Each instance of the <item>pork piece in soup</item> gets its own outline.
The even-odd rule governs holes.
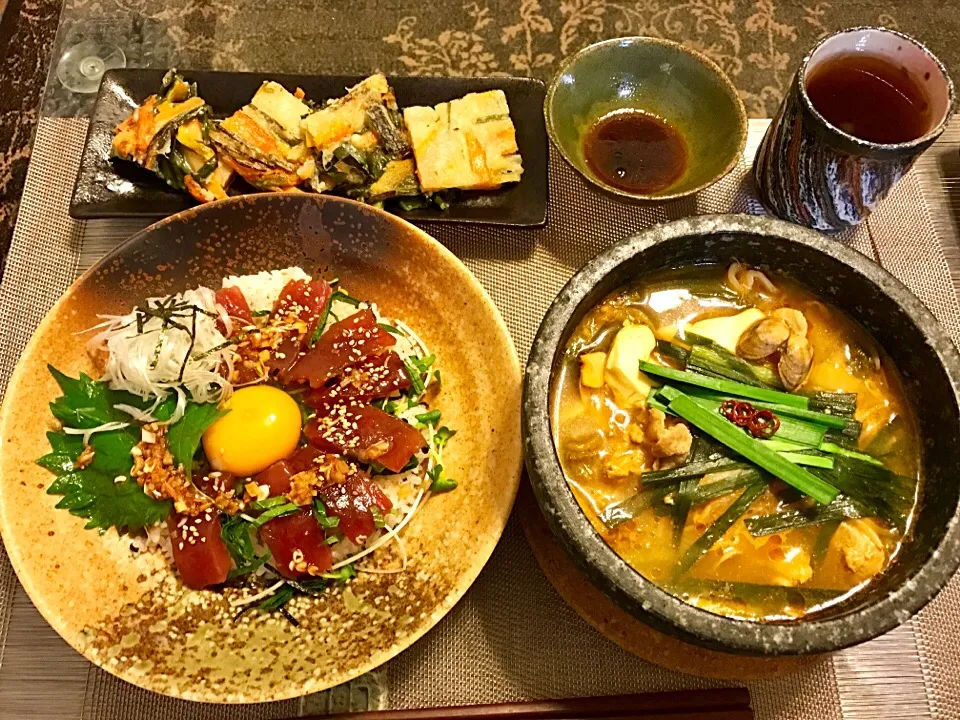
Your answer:
[[[669,270],[617,291],[587,312],[570,338],[552,389],[552,425],[561,465],[580,506],[609,545],[640,574],[687,602],[720,615],[762,621],[790,621],[818,612],[861,591],[889,568],[909,538],[922,482],[916,424],[895,366],[868,333],[847,315],[787,278],[738,264]]]

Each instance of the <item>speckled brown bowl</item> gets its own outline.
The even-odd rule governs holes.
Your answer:
[[[367,672],[407,648],[443,617],[474,581],[502,533],[518,487],[521,464],[519,428],[520,369],[517,355],[500,314],[480,284],[452,254],[421,230],[387,213],[346,200],[317,196],[276,194],[241,197],[182,212],[137,234],[80,278],[49,312],[25,351],[9,384],[0,418],[0,532],[11,561],[26,592],[52,627],[88,659],[123,679],[147,689],[190,700],[227,703],[274,701],[323,690]],[[221,277],[295,265],[331,278],[336,274],[354,295],[375,301],[386,315],[400,317],[413,327],[438,357],[444,385],[437,402],[446,424],[459,431],[445,451],[445,467],[461,483],[456,491],[431,498],[403,533],[411,564],[399,575],[361,574],[350,586],[367,607],[350,613],[339,593],[295,600],[300,629],[279,617],[248,612],[238,624],[220,594],[186,590],[160,554],[131,554],[127,538],[83,529],[84,521],[54,507],[58,499],[44,492],[54,477],[33,462],[49,450],[44,433],[55,426],[46,404],[60,393],[46,368],[47,362],[72,375],[93,370],[77,332],[95,324],[97,313],[124,311],[147,295],[160,295],[202,284],[218,287]]]

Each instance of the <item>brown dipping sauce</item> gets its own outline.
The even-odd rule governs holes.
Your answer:
[[[931,128],[930,107],[924,90],[905,68],[880,57],[855,52],[826,60],[812,70],[806,82],[806,89],[811,102],[829,123],[858,138],[876,143],[891,144],[908,142],[924,136]]]
[[[588,167],[604,182],[618,189],[634,193],[654,193],[666,188],[682,176],[686,168],[688,154],[686,144],[679,132],[660,118],[642,111],[629,109],[614,112],[600,119],[589,128],[583,139],[583,151]]]

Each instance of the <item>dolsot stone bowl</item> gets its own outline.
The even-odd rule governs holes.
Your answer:
[[[750,655],[806,654],[832,651],[868,640],[904,623],[935,596],[960,565],[960,394],[960,354],[926,307],[893,276],[852,249],[812,231],[780,221],[750,216],[723,215],[691,218],[651,228],[609,247],[580,270],[557,296],[541,325],[530,353],[524,385],[522,422],[526,463],[539,504],[553,532],[589,579],[623,609],[665,634],[712,649]],[[917,412],[922,443],[924,488],[914,535],[892,567],[860,594],[809,619],[776,623],[763,623],[726,618],[691,606],[662,590],[635,571],[607,545],[582,512],[563,475],[551,431],[549,400],[552,381],[567,340],[584,314],[614,289],[660,270],[702,263],[727,263],[735,259],[764,269],[783,272],[860,321],[892,358],[902,375],[906,392]]]
[[[501,316],[480,284],[453,254],[418,228],[381,210],[348,200],[317,195],[264,194],[244,196],[193,208],[156,223],[127,241],[84,274],[51,309],[22,355],[8,387],[0,417],[0,534],[19,580],[41,614],[66,641],[93,662],[126,681],[154,691],[193,701],[235,703],[275,701],[316,692],[359,676],[398,654],[440,621],[474,581],[495,547],[512,507],[522,469],[518,411],[521,387],[519,360]],[[361,574],[349,585],[362,606],[350,606],[340,591],[297,600],[298,628],[274,614],[247,613],[239,620],[222,593],[187,589],[160,553],[131,553],[129,537],[83,529],[84,520],[54,507],[61,498],[45,493],[54,477],[34,462],[50,450],[44,433],[56,425],[47,404],[60,394],[47,368],[47,362],[74,377],[80,372],[97,374],[78,334],[96,324],[98,313],[124,313],[144,299],[202,285],[218,287],[223,277],[293,266],[329,279],[337,275],[351,294],[377,303],[385,316],[403,318],[435,353],[444,383],[434,405],[442,411],[444,424],[458,431],[443,453],[446,472],[460,483],[455,491],[431,497],[402,532],[409,564],[402,574]],[[399,564],[396,548],[384,557],[370,556],[381,569]]]

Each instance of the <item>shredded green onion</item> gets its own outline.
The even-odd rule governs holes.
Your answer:
[[[804,409],[808,408],[808,401],[806,397],[749,385],[721,378],[715,378],[688,371],[679,371],[649,362],[640,362],[640,369],[646,373],[674,381],[706,388],[722,393],[755,400],[777,403]]]
[[[416,366],[411,358],[404,358],[403,362],[411,382],[411,388],[414,394],[418,397],[424,392],[425,387],[420,369]]]
[[[271,520],[292,514],[299,511],[300,507],[296,505],[288,502],[283,504],[273,506],[266,510],[260,515],[252,521],[251,525],[256,529],[259,528]]]
[[[825,481],[783,458],[754,439],[748,436],[723,418],[702,407],[692,398],[675,388],[668,386],[661,389],[660,395],[670,401],[669,408],[679,416],[739,454],[804,493],[823,503],[829,503],[837,496],[838,490]]]
[[[746,487],[737,499],[705,531],[684,553],[674,571],[674,577],[684,574],[705,554],[748,509],[764,490],[767,485],[763,482],[757,482]]]

